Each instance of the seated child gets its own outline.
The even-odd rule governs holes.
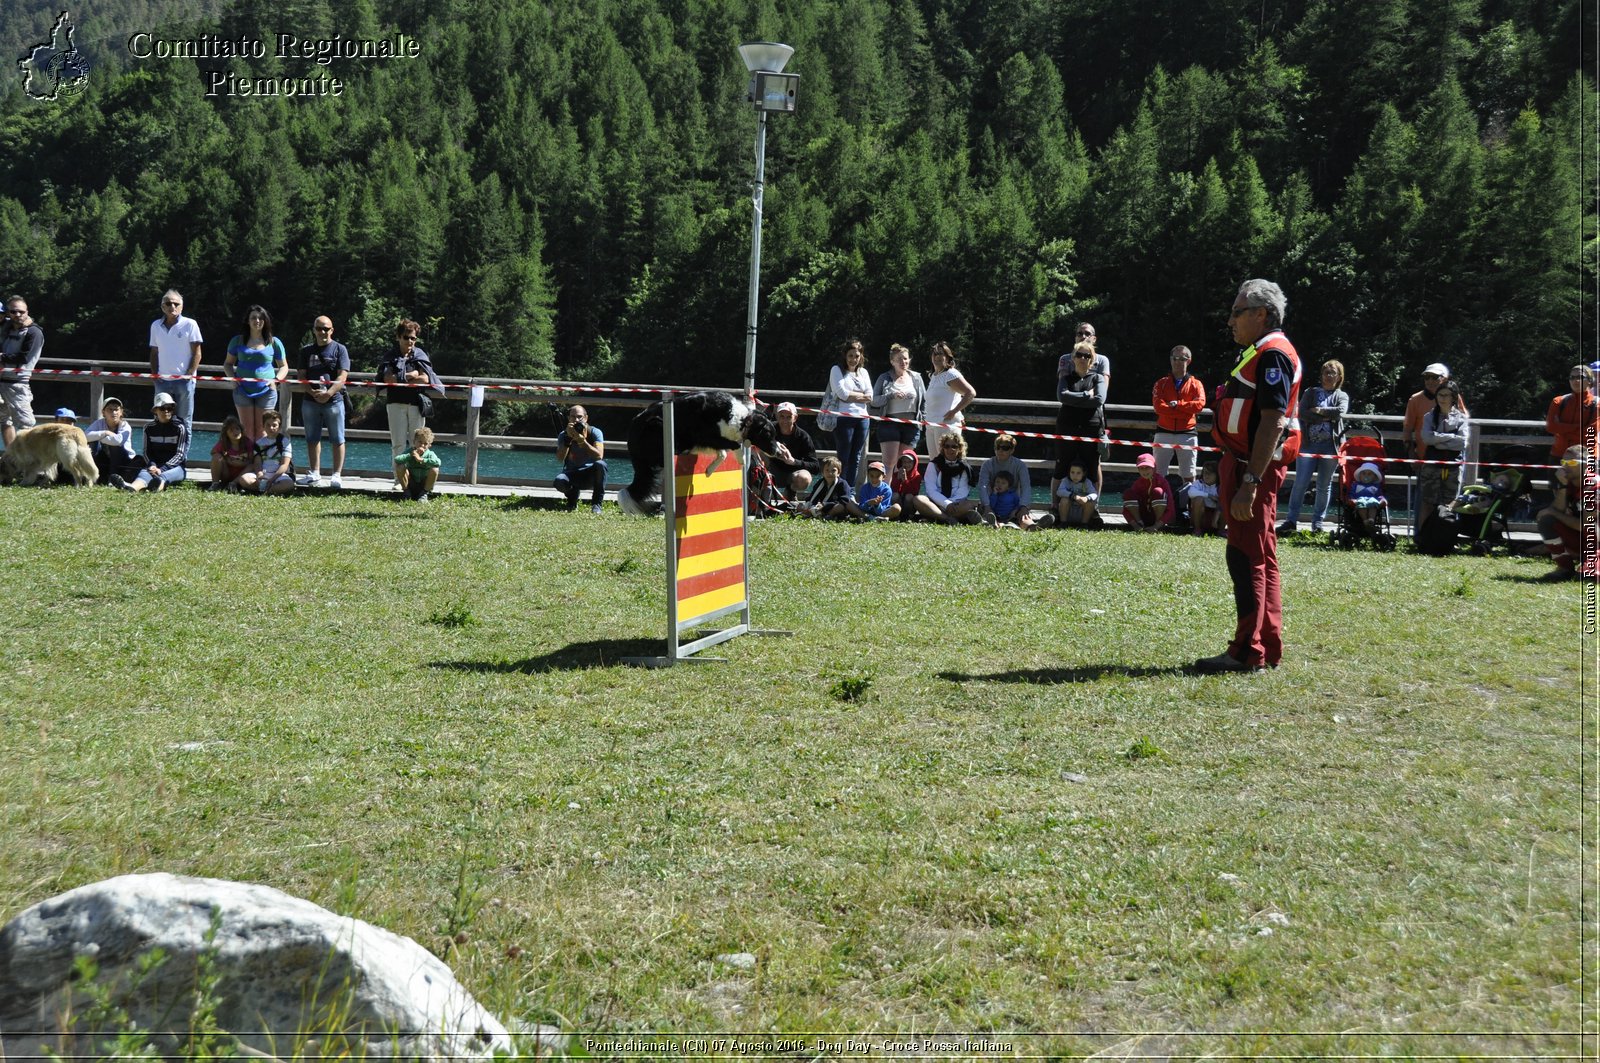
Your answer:
[[[230,415],[223,422],[217,443],[212,447],[210,468],[211,476],[210,490],[238,491],[238,479],[249,470],[254,458],[254,445],[245,439],[242,424],[237,416]]]
[[[885,469],[882,461],[872,461],[867,468],[866,481],[857,488],[856,498],[852,499],[847,496],[844,503],[846,510],[852,517],[870,520],[892,520],[899,516],[900,508],[894,501],[892,489],[885,480]]]
[[[1383,474],[1378,465],[1372,462],[1364,462],[1357,469],[1347,497],[1349,504],[1355,508],[1360,527],[1369,532],[1375,529],[1387,505],[1387,500],[1383,493]]]
[[[408,499],[424,502],[428,501],[438,478],[441,462],[431,447],[434,437],[432,430],[423,426],[413,433],[411,449],[395,456],[394,462],[402,492]]]
[[[1567,449],[1553,478],[1554,496],[1550,505],[1539,511],[1535,517],[1539,533],[1556,567],[1541,578],[1549,582],[1573,579],[1580,575],[1591,578],[1595,575],[1595,558],[1582,556],[1582,527],[1586,506],[1591,502],[1595,488],[1595,474],[1590,464],[1587,448],[1579,444]]]
[[[1141,454],[1136,461],[1137,479],[1123,492],[1123,514],[1129,529],[1133,531],[1155,532],[1171,518],[1169,503],[1171,490],[1164,477],[1155,476],[1155,460],[1152,454]]]
[[[920,493],[922,477],[915,450],[907,449],[900,453],[890,479],[890,486],[895,502],[900,508],[900,519],[905,520],[913,519],[916,513],[912,500]]]
[[[1098,498],[1093,482],[1088,480],[1085,467],[1077,462],[1069,467],[1067,478],[1059,484],[1056,495],[1058,522],[1063,525],[1089,526],[1097,521],[1096,511]]]
[[[1225,532],[1225,516],[1220,506],[1218,487],[1218,467],[1216,462],[1208,462],[1201,467],[1199,478],[1186,485],[1185,490],[1189,500],[1189,510],[1193,534],[1201,537],[1210,531],[1220,535]]]
[[[985,521],[991,526],[1031,527],[1032,521],[1009,472],[997,471],[992,477],[990,495],[984,502]]]
[[[259,493],[281,495],[290,493],[295,489],[292,455],[292,439],[281,431],[281,416],[277,410],[266,410],[261,416],[264,435],[255,442],[252,467],[235,481],[240,490],[253,490]]]
[[[821,477],[814,482],[800,510],[801,516],[834,519],[843,519],[846,514],[845,501],[849,496],[848,488],[841,478],[842,465],[837,457],[823,458],[821,465]]]
[[[139,467],[137,454],[132,446],[132,427],[125,421],[123,403],[115,397],[108,397],[103,402],[101,416],[90,424],[85,434],[91,446],[91,454],[99,472],[97,484],[109,484],[111,475],[135,475]]]

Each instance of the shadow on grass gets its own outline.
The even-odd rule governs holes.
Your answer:
[[[937,673],[939,678],[954,682],[982,682],[1048,684],[1089,682],[1109,676],[1122,676],[1136,678],[1161,677],[1194,674],[1194,670],[1188,665],[1160,666],[1133,666],[1109,664],[1051,668],[1022,669],[986,674],[975,674],[947,671]]]
[[[666,653],[665,639],[659,638],[640,638],[636,639],[612,639],[575,643],[541,656],[515,660],[481,661],[441,661],[429,663],[430,668],[468,672],[499,674],[517,673],[532,674],[566,670],[577,670],[618,665],[624,657],[659,657]]]
[[[378,521],[386,521],[401,517],[416,519],[426,516],[427,510],[419,508],[414,509],[390,510],[382,512],[363,510],[359,511],[337,512],[318,514],[319,519],[336,519]]]
[[[497,508],[504,510],[519,511],[543,511],[556,512],[566,510],[567,502],[562,498],[551,498],[532,495],[520,495],[499,499]],[[588,493],[586,488],[582,508],[586,516],[589,504],[587,500]]]

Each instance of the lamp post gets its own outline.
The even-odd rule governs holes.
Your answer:
[[[794,49],[788,45],[770,42],[749,42],[738,46],[741,57],[751,75],[746,100],[754,106],[759,118],[755,142],[755,174],[752,199],[753,212],[751,261],[749,275],[744,383],[747,395],[754,395],[756,345],[758,330],[759,278],[763,208],[766,123],[768,112],[794,112],[798,75],[781,73]]]

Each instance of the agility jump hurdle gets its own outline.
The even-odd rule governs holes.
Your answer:
[[[787,635],[791,632],[752,628],[748,591],[748,564],[746,536],[748,504],[744,448],[736,457],[697,453],[675,454],[674,399],[669,394],[662,403],[663,453],[670,464],[663,469],[662,484],[666,570],[667,624],[667,652],[664,657],[623,657],[624,663],[645,667],[668,667],[681,661],[726,661],[722,658],[694,656],[700,651],[744,634]],[[735,624],[687,642],[682,639],[686,631],[737,615]]]

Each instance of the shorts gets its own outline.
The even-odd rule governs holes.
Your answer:
[[[5,403],[0,409],[0,424],[8,425],[18,430],[23,430],[33,427],[36,423],[32,409],[32,394],[30,386],[26,383],[0,382],[0,399]]]
[[[310,398],[305,399],[302,406],[302,418],[307,446],[319,445],[325,431],[331,444],[337,446],[345,444],[345,403],[342,397],[336,397],[325,405]]]
[[[920,424],[900,423],[885,421],[879,421],[873,423],[880,443],[897,442],[909,448],[915,448],[920,441],[922,433]]]
[[[260,395],[253,397],[246,396],[243,392],[243,386],[236,386],[233,396],[236,407],[241,408],[253,408],[259,410],[276,410],[278,402],[278,393],[276,386],[268,387],[266,391]]]

